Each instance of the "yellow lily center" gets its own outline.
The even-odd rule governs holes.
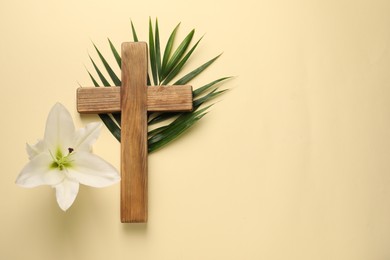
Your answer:
[[[61,150],[62,149],[57,149],[55,156],[52,155],[53,161],[50,166],[50,168],[54,169],[56,168],[60,170],[61,171],[66,168],[68,168],[72,166],[72,163],[71,156],[74,150],[73,148],[68,148],[69,153],[65,156],[63,154]]]

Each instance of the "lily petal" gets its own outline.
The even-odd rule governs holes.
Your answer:
[[[60,207],[63,211],[66,211],[73,203],[78,193],[79,189],[79,183],[65,178],[64,181],[59,184],[55,186],[56,192],[56,196],[57,202]]]
[[[90,152],[92,149],[92,144],[96,141],[100,134],[100,131],[102,124],[98,122],[88,123],[84,128],[77,129],[74,142],[74,146],[73,148],[77,151],[86,151]]]
[[[55,185],[61,182],[65,177],[64,172],[59,171],[57,168],[51,169],[50,165],[52,162],[51,154],[47,153],[42,153],[36,156],[22,169],[15,183],[21,186],[30,188],[35,187],[41,185]]]
[[[56,103],[53,107],[49,113],[46,123],[46,127],[44,137],[44,139],[48,146],[50,151],[54,153],[59,149],[63,149],[60,151],[65,155],[68,151],[67,149],[71,147],[75,132],[74,124],[71,116],[67,109],[60,103]]]
[[[32,145],[31,145],[27,143],[26,146],[26,150],[29,156],[29,158],[30,160],[34,158],[37,155],[43,152],[45,148],[45,142],[43,140],[39,140],[36,144]]]
[[[73,166],[67,169],[67,176],[70,178],[78,181],[82,184],[94,187],[104,187],[115,183],[119,181],[120,177],[118,172],[112,165],[105,161],[101,158],[93,154],[86,152],[78,151],[73,154],[72,158],[74,162]]]

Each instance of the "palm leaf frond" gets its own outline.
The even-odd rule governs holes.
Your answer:
[[[158,78],[157,71],[156,54],[154,37],[151,19],[149,17],[149,50],[150,64],[149,64],[151,68],[154,85],[158,85],[157,76]]]
[[[174,68],[166,77],[162,83],[162,85],[166,85],[175,77],[176,77],[188,60],[195,49],[198,45],[202,38],[201,38],[181,60]]]
[[[138,42],[138,38],[134,25],[132,21],[131,20],[131,25],[133,40],[134,42]]]
[[[121,67],[121,58],[115,47],[109,38],[108,37],[109,44],[112,52],[119,67],[120,69]]]
[[[119,142],[120,142],[121,138],[121,130],[119,126],[120,124],[120,113],[118,117],[118,113],[115,113],[115,115],[113,115],[114,119],[108,114],[99,114],[99,116],[105,125],[108,129]],[[99,84],[88,70],[87,71],[95,87],[99,87]]]
[[[91,56],[89,56],[95,70],[103,84],[103,86],[110,86],[110,84],[104,76],[100,70],[97,66],[93,59],[92,60]]]
[[[202,108],[202,105],[225,93],[228,90],[218,90],[219,85],[232,77],[221,77],[206,84],[198,88],[194,87],[193,96],[193,102],[194,110],[191,112],[181,112],[169,113],[165,112],[157,113],[151,113],[149,116],[148,125],[151,126],[160,123],[160,126],[152,130],[148,131],[148,151],[151,152],[157,151],[179,137],[207,114],[211,105]],[[202,38],[198,39],[196,43],[190,47],[195,31],[194,29],[190,31],[180,43],[177,48],[173,48],[180,22],[172,31],[165,46],[164,53],[161,53],[160,33],[158,20],[156,18],[154,31],[150,17],[149,19],[149,64],[151,73],[151,77],[147,76],[147,84],[150,85],[152,79],[154,85],[167,85],[181,73],[182,73],[188,62],[193,55]],[[222,55],[220,54],[192,70],[176,81],[173,85],[184,85],[189,83],[217,60]],[[115,113],[111,114],[99,114],[100,118],[118,141],[120,141],[120,113]],[[120,86],[121,84],[120,80],[95,44],[93,44],[96,51],[109,77],[115,85]],[[93,66],[103,86],[112,86],[106,78],[93,59],[90,57]],[[119,54],[110,39],[108,39],[110,48],[118,66],[121,67],[121,58]],[[139,42],[135,27],[131,20],[131,28],[133,40]],[[94,85],[99,87],[99,82],[95,79],[91,73],[87,71]]]
[[[153,152],[161,148],[177,138],[192,126],[205,115],[207,110],[210,106],[191,113],[183,114],[170,124],[164,129],[150,138],[148,140],[148,152]]]
[[[105,68],[111,79],[114,82],[115,86],[121,86],[121,80],[119,78],[112,69],[97,47],[95,44],[93,44],[98,55]]]
[[[218,83],[229,79],[233,77],[224,77],[219,79],[218,79],[203,86],[193,91],[193,97],[195,98],[207,91],[212,87]]]
[[[95,87],[99,87],[99,84],[88,70],[87,71],[87,72],[89,75]]]
[[[164,71],[162,73],[162,78],[165,78],[174,68],[180,61],[187,49],[191,42],[195,32],[194,28],[185,38],[178,47],[170,58],[168,59],[167,64]]]
[[[158,84],[159,86],[162,77],[161,76],[161,71],[162,67],[161,58],[160,39],[158,21],[156,18],[155,27],[155,59],[157,72],[159,80]]]
[[[166,67],[168,60],[170,57],[173,45],[175,39],[176,33],[180,25],[180,22],[174,29],[170,35],[165,48],[163,58],[161,72],[164,76],[166,69]]]
[[[186,84],[201,73],[202,72],[214,62],[223,54],[221,54],[219,55],[205,63],[199,67],[189,73],[174,83],[174,85],[182,85]]]

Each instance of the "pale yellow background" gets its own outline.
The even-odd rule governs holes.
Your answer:
[[[220,0],[112,1],[53,1],[49,0],[19,1],[0,1],[1,142],[0,213],[0,259],[71,260],[135,259],[139,260],[246,259],[306,259],[379,260],[390,259],[390,14],[390,2],[377,0],[267,1],[258,0],[226,1]],[[197,29],[197,37],[205,36],[190,67],[194,67],[223,51],[223,56],[204,75],[192,83],[197,86],[226,75],[238,76],[224,86],[232,89],[192,131],[166,148],[149,157],[149,223],[145,225],[121,224],[119,220],[119,185],[101,189],[82,187],[74,205],[64,214],[55,203],[54,190],[49,187],[24,189],[14,185],[14,180],[28,159],[24,144],[42,137],[47,113],[55,102],[61,102],[71,111],[78,127],[99,118],[93,116],[80,118],[75,109],[75,91],[78,86],[91,84],[83,65],[91,69],[88,53],[96,57],[90,40],[95,42],[106,56],[110,54],[106,40],[108,36],[118,47],[121,41],[130,41],[130,17],[136,23],[141,39],[146,39],[148,16],[159,18],[163,43],[173,26],[181,20],[180,38],[193,27]],[[105,128],[93,150],[119,168],[119,144]]]

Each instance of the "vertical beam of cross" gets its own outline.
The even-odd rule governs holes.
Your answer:
[[[147,93],[146,89],[147,85],[147,47],[146,43],[129,43],[127,42],[122,44],[122,76],[121,99],[121,163],[121,222],[147,222],[147,151]]]

